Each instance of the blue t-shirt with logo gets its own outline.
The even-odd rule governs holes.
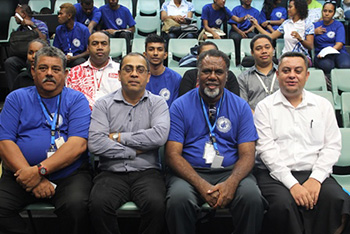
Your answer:
[[[182,78],[181,75],[167,67],[166,67],[164,72],[160,75],[159,76],[151,75],[149,82],[145,88],[154,94],[161,96],[165,99],[169,107],[170,107],[173,102],[178,96],[180,84]]]
[[[342,23],[336,20],[334,20],[334,22],[329,25],[324,25],[324,21],[320,21],[315,23],[314,24],[315,29],[320,26],[324,28],[326,28],[326,32],[322,34],[314,34],[314,44],[316,56],[323,48],[329,46],[333,47],[336,43],[336,42],[340,42],[344,45],[345,45],[345,31],[344,27]],[[340,53],[347,53],[345,47],[345,46],[343,46],[341,50],[340,49]]]
[[[70,52],[70,51],[69,47],[74,56],[82,53],[86,51],[87,50],[88,40],[90,33],[87,27],[79,22],[75,22],[72,30],[68,31],[66,25],[60,25],[56,28],[56,32],[55,37],[52,45],[60,49],[66,54]]]
[[[273,9],[270,15],[270,19],[268,19],[272,21],[276,20],[285,19],[287,18],[287,12],[286,8],[282,7],[277,7]],[[268,20],[267,19],[265,12],[262,10],[261,10],[259,18],[259,22],[262,23]],[[278,25],[271,25],[274,30],[278,30],[276,29],[280,26]]]
[[[247,15],[248,14],[250,15],[259,21],[259,12],[256,8],[252,7],[248,9],[244,8],[243,6],[239,5],[232,10],[232,14],[238,17],[243,17]],[[243,31],[248,30],[252,25],[249,19],[247,19],[244,21],[240,23],[238,23],[232,20],[232,19],[227,23],[232,24],[236,24],[239,29]],[[233,30],[232,28],[231,31]]]
[[[88,26],[91,21],[95,21],[96,23],[100,23],[99,22],[101,18],[101,13],[99,9],[98,8],[94,6],[92,11],[90,15],[89,16],[84,12],[82,7],[80,3],[79,3],[74,4],[74,5],[76,9],[76,21],[81,23],[87,26]]]
[[[112,10],[109,6],[108,4],[105,5],[100,7],[101,14],[102,14],[101,18],[103,22],[102,28],[105,29],[116,29],[116,30],[129,28],[134,26],[136,23],[131,14],[129,9],[121,5],[120,6],[117,10]]]
[[[170,113],[171,123],[168,141],[175,141],[183,144],[182,156],[194,167],[208,168],[212,164],[206,164],[203,158],[204,149],[206,142],[210,142],[209,135],[209,129],[204,115],[201,101],[199,96],[198,87],[188,92],[174,101],[170,109]],[[224,90],[224,96],[217,118],[216,127],[213,132],[215,133],[220,155],[225,157],[221,166],[228,167],[234,164],[238,159],[238,145],[242,143],[256,141],[258,137],[254,123],[252,113],[250,108],[246,101],[225,89]],[[219,102],[216,102],[216,109],[218,112]],[[205,104],[206,111],[208,111],[208,106]]]
[[[202,17],[201,15],[202,23],[202,29],[203,27],[203,20],[207,20],[208,22],[208,26],[212,28],[220,28],[222,24],[223,23],[228,20],[233,16],[232,12],[226,7],[219,10],[214,10],[212,6],[212,3],[205,5],[202,9]]]

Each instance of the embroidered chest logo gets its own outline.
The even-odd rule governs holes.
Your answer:
[[[81,44],[80,40],[76,38],[75,39],[74,38],[72,42],[75,47],[79,47]]]
[[[226,133],[231,130],[232,125],[229,119],[228,119],[223,116],[222,116],[218,118],[217,123],[216,125],[218,130],[221,132]]]
[[[89,20],[88,17],[84,23],[87,27],[90,23],[90,18]]]
[[[276,12],[275,16],[276,14],[276,17],[281,18],[282,16],[282,12]]]
[[[216,25],[221,25],[222,23],[222,21],[219,17],[215,22]]]
[[[117,18],[116,20],[116,24],[119,26],[123,24],[123,20],[121,18]]]
[[[170,91],[166,88],[164,88],[160,90],[159,95],[165,99],[166,101],[169,100],[170,96]]]
[[[335,36],[335,32],[333,31],[329,31],[328,33],[327,31],[327,36],[330,38],[334,38]]]

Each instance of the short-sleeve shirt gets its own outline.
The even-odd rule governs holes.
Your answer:
[[[298,40],[291,36],[291,32],[293,31],[297,31],[301,37],[301,38],[305,40],[307,35],[311,35],[314,34],[314,26],[310,21],[306,20],[299,20],[295,22],[294,23],[292,19],[287,19],[281,24],[277,30],[283,34],[284,34],[284,42],[285,44],[282,53],[294,51],[297,52],[302,52],[307,53],[307,49],[303,47],[303,46]]]
[[[50,136],[51,127],[48,123],[39,102],[37,90],[35,86],[19,89],[12,92],[7,96],[4,107],[0,116],[0,140],[10,140],[17,144],[30,166],[36,165],[47,158],[47,151],[50,147],[51,134]],[[87,139],[91,112],[87,101],[83,94],[77,91],[64,87],[61,93],[61,102],[59,110],[59,127],[60,135],[66,141],[70,136],[75,136]],[[87,155],[83,154],[80,158],[70,165],[60,170],[49,175],[49,179],[53,180],[66,177],[79,168],[83,161],[87,159]],[[59,95],[52,98],[41,98],[53,116],[57,108],[57,101]],[[56,130],[56,140],[58,137],[58,133]]]
[[[149,82],[146,87],[146,89],[150,91],[152,93],[163,97],[166,101],[169,107],[170,107],[172,103],[178,96],[180,84],[182,78],[181,75],[167,67],[166,67],[164,72],[160,75],[159,76],[151,75]]]
[[[238,17],[243,17],[247,15],[248,14],[255,18],[259,20],[259,12],[256,8],[252,7],[248,9],[244,8],[243,6],[239,5],[240,6],[236,6],[232,11],[232,14]],[[250,21],[248,19],[243,21],[244,22],[238,23],[236,22],[231,19],[227,22],[230,24],[236,24],[239,29],[243,31],[248,30],[252,25]]]
[[[90,33],[87,27],[79,22],[75,22],[72,30],[68,31],[66,25],[59,25],[56,29],[56,34],[54,39],[53,46],[54,46],[60,49],[66,54],[70,52],[70,48],[74,56],[82,53],[86,51],[87,50],[88,40]]]
[[[76,21],[81,23],[87,26],[89,25],[91,21],[95,21],[98,24],[101,18],[101,14],[100,10],[96,7],[94,6],[92,11],[90,15],[89,16],[84,12],[82,7],[80,3],[73,4],[76,9]]]
[[[102,6],[99,8],[102,14],[101,18],[103,22],[103,29],[116,29],[116,30],[129,28],[134,26],[136,23],[131,14],[129,9],[121,5],[119,5],[120,7],[116,10],[112,10],[107,3],[106,5]]]
[[[226,7],[222,9],[218,10],[214,10],[212,6],[212,3],[205,5],[202,9],[202,17],[201,15],[202,23],[202,28],[203,26],[203,20],[207,20],[208,22],[208,26],[212,28],[220,28],[222,24],[233,16],[232,12]]]
[[[204,149],[206,142],[209,142],[209,129],[203,113],[202,105],[199,96],[198,87],[188,92],[176,100],[170,108],[170,116],[171,122],[168,140],[181,143],[183,146],[182,156],[194,167],[207,168],[212,165],[206,164],[203,158]],[[247,142],[256,141],[258,137],[254,124],[251,110],[247,102],[229,91],[224,89],[224,97],[217,118],[216,127],[213,132],[215,133],[219,152],[224,158],[222,165],[224,167],[228,167],[234,164],[238,159],[238,145]],[[217,111],[220,102],[216,103]],[[206,111],[208,111],[208,107],[205,103]]]
[[[286,8],[282,7],[277,7],[273,9],[270,15],[270,19],[269,20],[273,21],[277,21],[283,19],[287,19],[287,12]],[[260,21],[258,22],[262,23],[268,20],[267,19],[265,12],[262,10],[261,9],[259,17]],[[279,26],[280,25],[271,25],[274,30],[276,30]]]
[[[187,1],[188,0],[182,0],[180,6],[178,7],[175,5],[174,0],[169,0],[171,1],[164,2],[161,8],[161,11],[165,11],[166,12],[168,16],[175,15],[187,16],[188,12],[194,12],[195,9],[194,8],[192,3]]]
[[[332,47],[337,43],[335,42],[340,42],[344,45],[345,45],[345,31],[344,27],[342,23],[336,20],[335,20],[329,25],[324,25],[324,21],[321,21],[314,23],[314,27],[316,28],[320,26],[321,26],[326,29],[326,32],[322,34],[315,34],[314,39],[314,43],[315,53],[317,54],[324,48],[329,46]],[[340,49],[340,53],[347,53],[345,47],[345,46],[343,46],[341,50]]]

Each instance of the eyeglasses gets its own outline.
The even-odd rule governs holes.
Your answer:
[[[144,66],[138,65],[140,66],[136,66],[136,72],[140,75],[141,75],[148,72],[148,71]],[[125,65],[127,66],[124,66],[121,70],[129,74],[133,72],[134,71],[134,67],[130,65]]]

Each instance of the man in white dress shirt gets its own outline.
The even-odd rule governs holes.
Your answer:
[[[262,233],[290,234],[301,233],[308,234],[321,233],[326,234],[342,233],[350,212],[350,198],[342,189],[340,185],[330,176],[333,166],[339,158],[341,147],[341,136],[332,106],[326,99],[305,90],[304,86],[309,76],[307,58],[303,54],[295,52],[287,52],[281,57],[277,74],[280,90],[259,102],[255,110],[254,120],[259,136],[257,144],[257,159],[259,168],[256,174],[259,186],[264,197],[268,200],[270,208],[265,215]]]

